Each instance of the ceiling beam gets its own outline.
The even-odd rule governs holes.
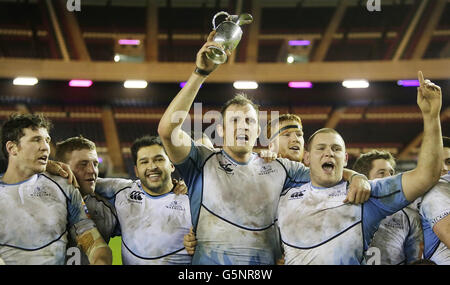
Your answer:
[[[89,61],[91,60],[86,44],[76,17],[74,12],[68,11],[66,5],[66,1],[62,0],[57,1],[59,2],[54,2],[59,10],[62,17],[62,21],[65,25],[67,32],[66,34],[69,42],[73,48],[74,54],[77,60]]]
[[[430,17],[427,20],[427,22],[420,38],[418,41],[411,59],[421,59],[425,53],[427,49],[432,38],[433,33],[437,26],[440,20],[448,0],[437,0],[434,4],[433,10]]]
[[[345,14],[348,4],[348,0],[340,0],[336,9],[325,32],[323,37],[320,42],[312,59],[312,61],[319,62],[324,60],[328,52],[328,50],[333,40],[333,37],[337,30]]]
[[[146,37],[145,41],[146,45],[146,62],[158,62],[158,15],[157,0],[148,0],[147,2],[146,27]]]
[[[417,148],[420,148],[424,133],[422,131],[409,143],[408,143],[404,149],[399,152],[398,159],[406,159],[410,157],[410,152]],[[447,120],[447,118],[450,118],[450,108],[447,108],[441,112],[440,120],[443,122]]]
[[[357,78],[366,79],[370,81],[386,81],[404,79],[413,79],[417,77],[417,71],[421,70],[431,80],[450,79],[450,59],[426,59],[424,60],[380,61],[334,62],[319,62],[303,64],[267,63],[250,64],[246,63],[236,63],[232,65],[223,65],[208,78],[208,82],[232,82],[238,80],[252,80],[271,83],[302,80],[317,82],[333,82]],[[34,76],[40,79],[64,80],[81,77],[97,81],[120,81],[128,79],[140,79],[152,82],[174,82],[185,81],[195,68],[195,63],[125,63],[103,62],[82,62],[78,61],[66,62],[62,60],[45,60],[0,58],[0,78],[13,78],[19,76]]]
[[[332,129],[336,128],[339,123],[341,119],[343,114],[345,113],[346,109],[345,107],[341,107],[334,110],[325,124],[324,128],[332,128]]]
[[[415,30],[418,23],[428,3],[428,0],[422,0],[424,1],[420,1],[420,5],[416,12],[405,33],[393,57],[393,61],[397,61],[400,60],[407,46],[410,41],[412,35]]]
[[[248,38],[248,42],[246,56],[246,62],[251,63],[256,63],[258,60],[259,44],[258,39],[260,31],[260,21],[262,10],[260,1],[256,0],[252,0],[251,5],[252,3],[252,8],[251,13],[253,18],[253,22],[250,25]]]
[[[50,0],[46,0],[47,9],[48,9],[53,28],[60,50],[62,56],[64,61],[70,61],[70,56],[62,33],[61,28],[54,9],[53,4]]]

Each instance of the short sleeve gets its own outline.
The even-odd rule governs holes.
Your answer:
[[[207,147],[201,144],[197,144],[193,141],[191,141],[191,149],[188,156],[181,162],[175,165],[176,168],[185,182],[190,192],[193,188],[192,185],[197,178],[201,174],[203,166],[206,160],[212,155],[216,153],[214,150]]]
[[[283,186],[283,190],[285,190],[293,187],[297,187],[310,182],[310,172],[309,168],[302,163],[293,161],[286,159],[282,158],[276,160],[282,165],[285,170],[287,174],[286,180]]]

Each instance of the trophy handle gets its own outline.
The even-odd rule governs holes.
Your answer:
[[[220,11],[222,12],[217,12],[219,13],[215,14],[212,20],[213,30],[216,30],[216,26],[215,22],[216,18],[217,17],[221,15],[226,15],[227,17],[231,16],[226,12],[224,11]]]

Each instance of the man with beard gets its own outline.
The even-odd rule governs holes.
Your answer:
[[[155,264],[182,265],[191,264],[191,257],[186,251],[183,244],[184,235],[188,234],[191,226],[191,219],[188,195],[177,195],[173,191],[176,186],[172,181],[171,174],[175,169],[168,157],[158,137],[150,136],[145,136],[136,140],[131,147],[135,173],[139,180],[135,181],[120,179],[98,179],[95,192],[107,199],[115,208],[120,226],[120,233],[122,237],[122,260],[125,265],[139,264],[137,265]]]

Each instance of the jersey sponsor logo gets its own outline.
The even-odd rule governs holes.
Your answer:
[[[288,200],[292,200],[299,199],[303,198],[305,190],[302,190],[295,192],[291,194]]]
[[[271,173],[275,172],[270,165],[263,165],[261,168],[259,173],[257,174],[260,175],[267,175]]]
[[[139,191],[132,191],[129,196],[128,200],[131,202],[138,203],[142,203],[143,197],[142,198],[143,193]]]
[[[42,188],[38,186],[34,189],[32,194],[29,195],[32,197],[50,197],[53,196],[44,189],[46,188]]]
[[[185,211],[185,208],[181,204],[176,201],[172,201],[170,204],[165,206],[166,208],[174,210]]]

